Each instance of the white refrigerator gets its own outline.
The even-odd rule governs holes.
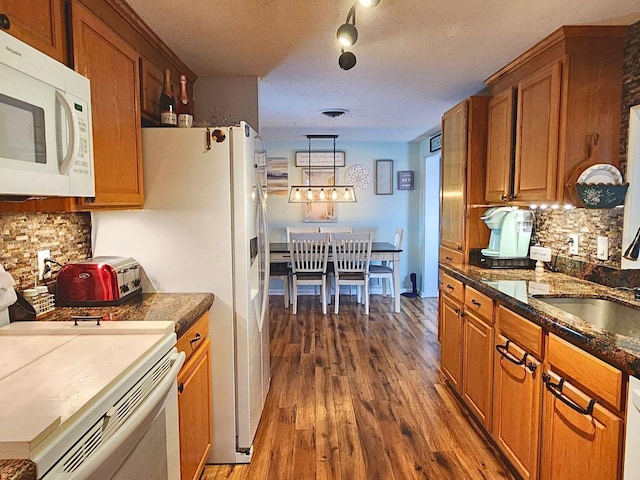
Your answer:
[[[92,237],[93,255],[115,255],[135,258],[143,268],[143,292],[212,292],[216,297],[210,313],[212,411],[213,446],[207,463],[249,463],[253,441],[269,387],[270,377],[268,310],[268,252],[266,202],[263,194],[264,162],[265,153],[260,139],[247,123],[242,122],[239,126],[220,128],[144,128],[142,136],[144,169],[145,201],[143,210],[92,212]]]

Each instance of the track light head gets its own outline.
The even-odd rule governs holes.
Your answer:
[[[349,70],[356,65],[356,56],[351,52],[347,51],[347,52],[343,51],[340,56],[338,62],[341,69],[345,70]]]
[[[337,37],[341,45],[347,47],[353,46],[356,42],[358,37],[358,32],[355,26],[349,23],[344,23],[346,24],[341,25],[337,31]]]
[[[358,0],[361,6],[365,7],[366,8],[371,8],[375,7],[379,4],[380,0]]]

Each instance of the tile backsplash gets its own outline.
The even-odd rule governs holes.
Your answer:
[[[20,290],[34,286],[34,269],[37,269],[37,251],[44,249],[50,250],[52,259],[63,265],[67,263],[83,260],[91,256],[91,217],[89,213],[26,213],[22,214],[0,214],[0,263],[15,279]]]

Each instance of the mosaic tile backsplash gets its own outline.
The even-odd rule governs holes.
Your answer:
[[[89,213],[58,213],[54,214],[40,213],[26,213],[24,214],[0,214],[0,263],[15,279],[20,290],[34,286],[34,268],[37,272],[37,251],[45,249],[50,250],[51,258],[63,265],[67,263],[83,260],[91,256],[91,218]]]

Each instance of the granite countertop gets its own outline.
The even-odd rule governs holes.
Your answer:
[[[118,306],[92,307],[60,307],[38,319],[44,321],[69,321],[71,315],[101,315],[105,320],[120,321],[142,321],[171,320],[175,321],[175,328],[178,338],[200,317],[210,308],[214,300],[214,295],[210,293],[151,293],[138,296]],[[0,460],[0,480],[36,480],[36,465],[29,460]]]
[[[180,337],[189,327],[195,321],[210,308],[214,300],[214,295],[210,293],[144,293],[120,305],[99,307],[59,307],[37,319],[44,321],[69,321],[72,315],[102,316],[105,321],[145,321],[168,320],[176,321],[176,336]]]
[[[440,264],[440,268],[446,273],[485,294],[495,299],[506,307],[589,352],[629,374],[640,377],[640,301],[634,299],[633,292],[614,289],[559,273],[544,272],[538,275],[533,270],[499,269],[486,269],[471,265],[455,266]],[[638,330],[631,336],[626,336],[604,330],[578,317],[550,305],[538,299],[534,295],[593,297],[606,298],[638,309]]]

